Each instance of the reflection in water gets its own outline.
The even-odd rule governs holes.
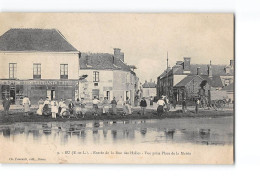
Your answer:
[[[0,140],[10,140],[11,136],[14,143],[17,140],[23,140],[27,142],[32,142],[41,143],[46,142],[57,143],[63,145],[68,145],[78,143],[79,145],[83,145],[95,143],[118,143],[122,142],[131,143],[191,143],[211,145],[217,145],[232,144],[233,140],[233,117],[225,117],[227,118],[205,119],[172,119],[150,120],[111,120],[113,121],[103,120],[67,122],[59,122],[37,123],[17,123],[9,125],[0,125]],[[16,138],[12,137],[17,136]]]

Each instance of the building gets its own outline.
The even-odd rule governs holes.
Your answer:
[[[59,31],[55,29],[42,29],[14,28],[16,29],[11,29],[4,33],[0,38],[0,61],[1,65],[0,76],[0,101],[6,97],[10,97],[13,103],[20,104],[23,97],[27,95],[30,99],[32,104],[36,104],[41,97],[45,98],[47,96],[51,99],[74,99],[77,97],[78,91],[77,87],[79,75],[78,76],[79,64],[79,51],[73,47]]]
[[[156,86],[157,88],[155,81],[153,83],[152,79],[150,82],[146,81],[145,82],[142,86],[142,90],[143,94],[142,93],[143,97],[149,98],[147,97],[155,97],[156,95]]]
[[[220,90],[227,92],[225,93],[227,93],[227,97],[233,102],[234,102],[234,83],[232,83],[228,85],[224,87],[222,87],[224,88]]]
[[[102,100],[105,96],[111,101],[114,97],[118,100],[125,100],[128,96],[133,104],[138,91],[138,82],[139,80],[134,71],[137,67],[128,65],[125,63],[124,54],[119,48],[114,48],[114,54],[104,53],[82,53],[80,60],[80,71],[79,71],[81,79],[79,85],[79,94],[80,98],[84,98],[85,100],[90,101],[95,97],[97,97]]]
[[[212,65],[210,61],[210,65],[202,64],[190,64],[191,59],[186,57],[183,61],[177,61],[175,65],[171,68],[169,68],[162,73],[157,79],[157,96],[166,95],[171,97],[173,94],[177,101],[181,101],[184,97],[188,99],[194,99],[198,95],[198,91],[200,83],[204,80],[206,80],[208,84],[206,87],[208,93],[208,90],[219,90],[228,85],[233,83],[234,77],[234,62],[235,61],[231,60],[229,65]]]

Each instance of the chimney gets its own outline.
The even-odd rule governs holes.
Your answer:
[[[150,79],[150,83],[152,83],[152,79]]]
[[[114,64],[117,64],[119,62],[121,54],[120,53],[121,49],[117,48],[114,48]]]
[[[234,60],[230,60],[230,65],[232,69],[234,66]]]
[[[201,71],[200,67],[197,67],[197,75],[201,75]]]
[[[208,76],[211,77],[213,76],[212,69],[211,61],[210,60],[210,65],[208,65]]]
[[[190,62],[191,58],[189,57],[184,57],[183,69],[184,73],[190,73]]]

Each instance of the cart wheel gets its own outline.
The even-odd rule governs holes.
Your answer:
[[[64,111],[62,114],[62,118],[69,119],[70,117],[70,112],[68,111]]]
[[[218,100],[217,105],[218,103],[218,108],[219,108],[223,109],[225,105],[225,102],[222,100]]]

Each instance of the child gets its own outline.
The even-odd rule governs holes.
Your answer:
[[[52,118],[55,118],[56,120],[56,113],[58,113],[58,105],[56,101],[54,100],[52,101],[51,102],[51,106]]]

